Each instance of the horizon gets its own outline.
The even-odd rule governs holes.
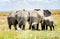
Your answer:
[[[50,11],[60,11],[60,9],[50,9],[52,10],[48,10]],[[19,11],[17,10],[12,10],[10,11],[0,11],[1,12],[8,12],[15,11]],[[31,11],[32,10],[27,10],[27,11]],[[18,10],[22,10],[24,9],[20,9]],[[31,9],[33,10],[35,9]],[[49,9],[45,9],[47,10]]]

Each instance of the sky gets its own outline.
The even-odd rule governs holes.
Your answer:
[[[24,9],[28,10],[37,9],[50,9],[48,10],[53,9],[60,9],[60,1],[58,0],[0,0],[0,11],[6,11],[19,10]]]

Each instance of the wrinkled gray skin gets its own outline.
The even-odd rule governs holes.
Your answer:
[[[54,24],[53,26],[54,23],[51,16],[51,12],[48,10],[44,10],[44,18],[42,19],[41,26],[42,30],[47,30],[49,25],[50,29],[50,30],[54,29]]]
[[[28,11],[24,10],[19,10],[16,15],[16,19],[17,19],[20,29],[24,30],[25,28],[26,22],[28,21],[28,17],[29,17]]]
[[[30,16],[29,25],[30,23],[29,29],[36,30],[38,30],[39,26],[39,24],[41,20],[44,16],[43,11],[39,10],[40,11],[32,10],[34,11],[30,11]]]
[[[15,17],[16,13],[16,11],[12,11],[12,13],[11,11],[7,17],[9,28],[10,30],[12,25],[13,25],[16,31],[17,29],[16,25],[18,24],[18,23]]]

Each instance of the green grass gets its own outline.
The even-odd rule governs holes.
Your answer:
[[[53,16],[53,17],[55,21],[55,24],[58,26],[55,26],[55,30],[52,31],[48,30],[43,31],[39,30],[41,31],[38,31],[34,30],[36,31],[30,30],[28,30],[28,26],[29,27],[27,23],[26,28],[26,30],[19,30],[15,31],[13,25],[12,28],[13,29],[9,30],[7,20],[4,22],[0,22],[0,39],[60,39],[60,17],[56,16]]]

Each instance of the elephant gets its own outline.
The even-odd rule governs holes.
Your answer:
[[[54,24],[53,26],[54,23],[51,16],[51,12],[48,10],[43,10],[44,12],[44,18],[42,19],[41,26],[42,30],[45,30],[45,26],[47,31],[49,25],[50,29],[51,31],[53,27],[54,30]]]
[[[9,28],[10,29],[11,29],[11,25],[14,25],[15,30],[17,30],[16,24],[17,26],[18,22],[16,18],[15,19],[16,11],[12,11],[8,13],[10,14],[7,16],[7,17]]]
[[[42,28],[41,26],[42,30],[47,30],[49,25],[50,29],[50,30],[54,30],[54,21],[50,19],[46,18],[44,20],[43,19],[41,24]]]
[[[37,25],[38,20],[37,15],[34,11],[30,11],[30,13],[29,24],[30,24],[29,29],[35,30]]]
[[[28,11],[23,9],[24,10],[19,10],[16,15],[16,18],[18,22],[18,24],[20,28],[20,29],[25,30],[25,26],[27,21],[28,21],[29,14]]]
[[[33,28],[31,29],[35,30],[38,30],[39,28],[39,24],[42,19],[43,19],[44,15],[42,10],[38,10],[34,9],[36,10],[30,11],[30,23],[29,21],[30,24],[29,29]]]

